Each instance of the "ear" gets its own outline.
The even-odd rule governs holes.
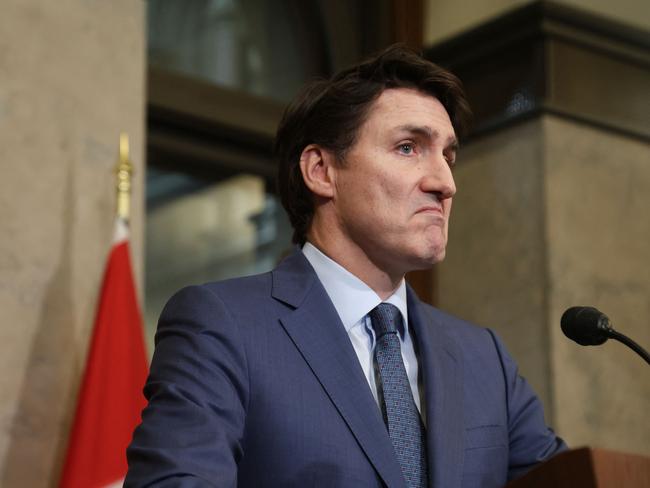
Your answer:
[[[330,198],[334,196],[334,165],[335,159],[332,153],[314,144],[309,144],[303,151],[300,158],[300,166],[304,182],[311,192],[318,196],[326,198]]]

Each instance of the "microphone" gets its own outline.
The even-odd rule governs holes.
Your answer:
[[[574,306],[566,310],[562,316],[561,321],[561,329],[566,336],[581,345],[600,345],[607,341],[609,337],[608,332],[612,330],[608,317],[604,314],[595,308],[591,307]]]
[[[638,354],[650,365],[650,355],[639,345],[631,339],[624,335],[614,330],[608,317],[594,307],[574,306],[566,310],[561,318],[561,328],[564,334],[570,339],[581,345],[601,345],[610,338],[617,340],[628,346]]]

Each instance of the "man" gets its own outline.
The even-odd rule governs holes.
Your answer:
[[[156,348],[145,392],[149,402],[128,453],[130,467],[125,486],[414,487],[498,487],[566,447],[545,424],[541,406],[494,333],[447,315],[419,301],[403,280],[406,272],[430,267],[444,258],[452,196],[456,190],[452,172],[458,146],[456,133],[461,131],[469,111],[459,82],[454,76],[402,47],[392,47],[373,59],[345,71],[328,81],[312,82],[287,110],[277,133],[276,150],[279,163],[279,191],[295,230],[296,250],[271,273],[183,289],[170,300],[162,314],[156,338]]]

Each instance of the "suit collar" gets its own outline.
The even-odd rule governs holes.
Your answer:
[[[405,483],[389,437],[379,409],[373,397],[348,336],[332,303],[310,265],[298,248],[272,272],[273,281],[272,296],[294,308],[279,320],[306,361],[386,486],[390,488],[405,488]]]
[[[302,253],[311,265],[336,309],[347,332],[371,311],[383,301],[373,289],[356,276],[326,255],[308,241],[302,248]],[[401,284],[393,294],[384,301],[395,305],[401,312],[404,324],[408,324],[408,314],[406,296],[406,280],[402,279]],[[400,327],[400,333],[403,340],[409,329]]]
[[[312,267],[302,254],[300,248],[296,246],[292,252],[282,261],[278,265],[272,272],[272,297],[294,308],[299,307],[314,285],[318,280]]]
[[[424,306],[409,286],[408,293],[408,303],[411,319],[411,325],[415,336],[414,340],[417,345],[420,369],[425,387],[425,403],[427,423],[427,440],[429,475],[429,487],[461,487],[464,451],[463,384],[462,364],[458,345],[446,332],[444,326],[428,307]]]

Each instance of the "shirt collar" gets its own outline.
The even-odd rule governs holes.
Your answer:
[[[318,277],[330,298],[347,332],[373,309],[383,301],[371,288],[358,278],[322,252],[313,245],[307,241],[302,249],[303,254],[313,267]],[[405,279],[403,279],[395,292],[388,298],[384,302],[393,304],[401,311],[404,324],[408,324],[408,320]],[[403,338],[406,331],[406,327],[401,333]]]

